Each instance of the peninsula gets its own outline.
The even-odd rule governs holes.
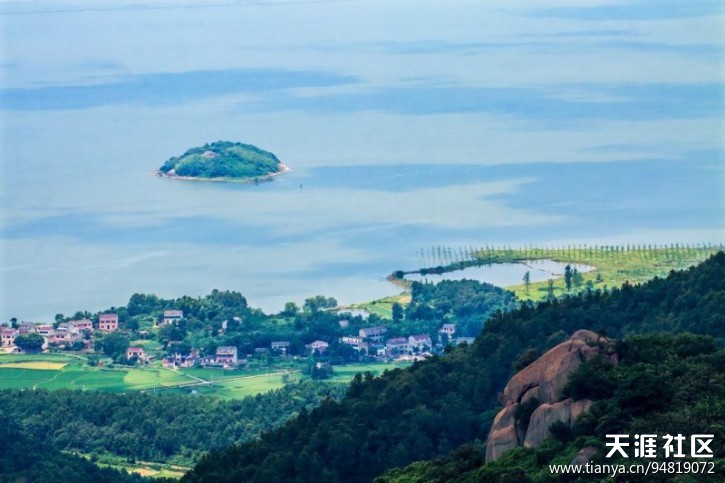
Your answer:
[[[252,145],[226,141],[219,141],[190,149],[180,156],[170,158],[157,170],[153,174],[163,177],[179,179],[196,180],[221,181],[254,182],[269,180],[274,176],[289,170],[274,154]]]

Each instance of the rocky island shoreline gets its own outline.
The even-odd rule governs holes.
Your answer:
[[[270,181],[276,176],[287,172],[291,169],[279,160],[274,154],[252,145],[226,141],[219,141],[190,149],[180,156],[169,158],[159,169],[152,171],[152,175],[165,178],[195,181],[204,181],[254,183]]]

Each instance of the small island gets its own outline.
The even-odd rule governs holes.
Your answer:
[[[272,153],[252,145],[227,141],[218,141],[190,149],[180,156],[170,158],[157,170],[153,174],[163,177],[178,179],[217,181],[256,182],[270,180],[277,175],[290,169]]]

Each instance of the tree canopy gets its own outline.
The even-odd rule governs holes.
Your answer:
[[[264,177],[281,171],[283,166],[275,155],[252,145],[226,141],[219,141],[190,149],[180,156],[168,159],[159,169],[161,174],[198,178],[224,178],[239,179]]]

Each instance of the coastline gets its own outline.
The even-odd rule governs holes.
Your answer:
[[[241,178],[218,177],[214,178],[204,178],[188,176],[181,176],[174,174],[163,173],[158,169],[151,172],[151,176],[169,179],[205,182],[203,181],[214,182],[242,183],[245,184],[272,181],[275,176],[289,172],[290,168],[285,163],[279,162],[279,171],[278,171],[257,177]]]

